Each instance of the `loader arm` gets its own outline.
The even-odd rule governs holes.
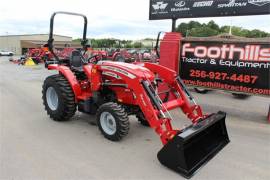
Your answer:
[[[160,65],[145,63],[137,65],[117,62],[101,62],[95,67],[100,76],[103,75],[110,76],[110,83],[101,82],[100,84],[105,84],[111,86],[123,86],[125,91],[131,91],[133,95],[133,100],[143,113],[145,118],[158,135],[163,143],[164,147],[159,151],[158,156],[159,161],[164,165],[178,172],[185,177],[190,178],[201,166],[207,162],[224,147],[229,143],[229,139],[225,123],[226,113],[220,112],[207,116],[203,114],[200,106],[196,104],[191,105],[190,100],[193,100],[192,96],[187,90],[181,80],[174,71]],[[189,127],[182,129],[174,129],[171,124],[172,118],[168,110],[174,109],[176,108],[181,108],[182,110],[191,121],[193,123]],[[155,86],[156,78],[162,79],[162,82],[167,83],[171,90],[170,94],[171,98],[166,102],[162,101],[156,91]],[[128,105],[132,102],[128,101],[118,100],[120,103]],[[116,94],[123,93],[120,91],[115,91]]]
[[[202,108],[193,101],[193,105],[190,104],[190,102],[187,97],[187,94],[190,100],[193,100],[193,98],[189,93],[186,88],[185,85],[181,84],[181,80],[179,76],[176,73],[176,72],[166,67],[151,63],[142,63],[144,64],[140,64],[148,69],[149,69],[156,74],[158,74],[164,81],[165,82],[171,86],[179,93],[180,97],[176,98],[181,100],[180,103],[176,101],[173,103],[168,102],[167,104],[171,104],[171,106],[181,107],[182,110],[187,117],[194,123],[199,122],[197,121],[204,118],[208,115],[203,115],[202,110]],[[170,110],[170,107],[166,107],[169,108]]]

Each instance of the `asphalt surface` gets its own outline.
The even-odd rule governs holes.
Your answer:
[[[6,57],[0,57],[0,164],[0,180],[15,180],[19,179],[28,180],[32,179],[36,180],[43,179],[54,180],[83,179],[168,179],[184,179],[183,177],[161,165],[155,156],[162,146],[158,137],[152,129],[140,125],[134,117],[130,117],[131,129],[127,137],[119,142],[110,142],[101,135],[97,127],[89,124],[94,121],[96,117],[77,113],[71,121],[65,122],[56,122],[51,120],[44,110],[41,98],[41,86],[46,76],[53,74],[41,66],[33,67],[24,67],[9,63]],[[228,92],[213,91],[203,96],[192,91],[206,112],[215,112],[221,110],[227,112],[227,127],[231,142],[192,178],[193,180],[212,179],[210,180],[235,179],[266,180],[270,179],[270,125],[266,119],[267,110],[270,102],[270,98],[253,96],[245,100],[234,99]],[[179,128],[187,122],[182,114],[178,112],[173,112],[175,123]]]

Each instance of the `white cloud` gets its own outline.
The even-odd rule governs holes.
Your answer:
[[[149,0],[78,0],[74,1],[62,0],[48,0],[44,1],[36,0],[9,0],[7,1],[2,1],[0,9],[0,35],[9,34],[23,34],[27,33],[31,34],[38,33],[48,33],[50,15],[55,11],[68,11],[82,13],[88,17],[88,36],[96,38],[105,37],[112,37],[124,39],[138,39],[148,37],[155,37],[159,31],[170,31],[171,25],[171,20],[153,21],[148,21],[149,11]],[[178,24],[182,22],[186,22],[192,20],[203,22],[207,22],[212,19],[220,25],[228,25],[230,24],[239,26],[250,29],[259,29],[270,32],[269,14],[265,16],[232,17],[208,18],[188,19],[178,20]],[[81,31],[83,24],[81,19],[70,17],[60,16],[56,18],[55,33],[76,37],[80,37]]]

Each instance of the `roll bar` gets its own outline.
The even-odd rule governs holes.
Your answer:
[[[53,41],[54,41],[53,37],[54,23],[54,19],[57,14],[63,14],[67,15],[78,16],[83,17],[84,21],[83,37],[81,41],[81,44],[85,50],[87,47],[87,43],[88,41],[86,37],[87,31],[87,17],[85,15],[77,13],[67,12],[61,11],[57,11],[59,12],[54,12],[51,17],[50,20],[50,29],[48,42],[47,44],[48,48],[56,59],[57,60],[59,61],[59,59],[56,55],[53,50]]]
[[[159,46],[160,38],[161,34],[166,33],[162,31],[161,30],[158,34],[155,47],[156,54],[158,58],[160,58],[160,54],[158,50]]]

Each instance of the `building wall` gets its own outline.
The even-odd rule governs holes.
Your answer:
[[[22,48],[25,48],[23,47],[21,47],[21,42],[22,40],[27,41],[42,41],[46,42],[48,39],[48,35],[46,34],[38,34],[34,35],[16,35],[4,36],[0,36],[0,49],[11,51],[12,51],[17,55],[21,55],[22,51]],[[63,41],[70,42],[72,41],[72,37],[63,36],[57,35],[55,35],[54,38],[55,41]]]
[[[20,40],[19,36],[0,36],[0,49],[3,50],[13,51],[16,54],[20,54],[21,50],[20,44]]]

